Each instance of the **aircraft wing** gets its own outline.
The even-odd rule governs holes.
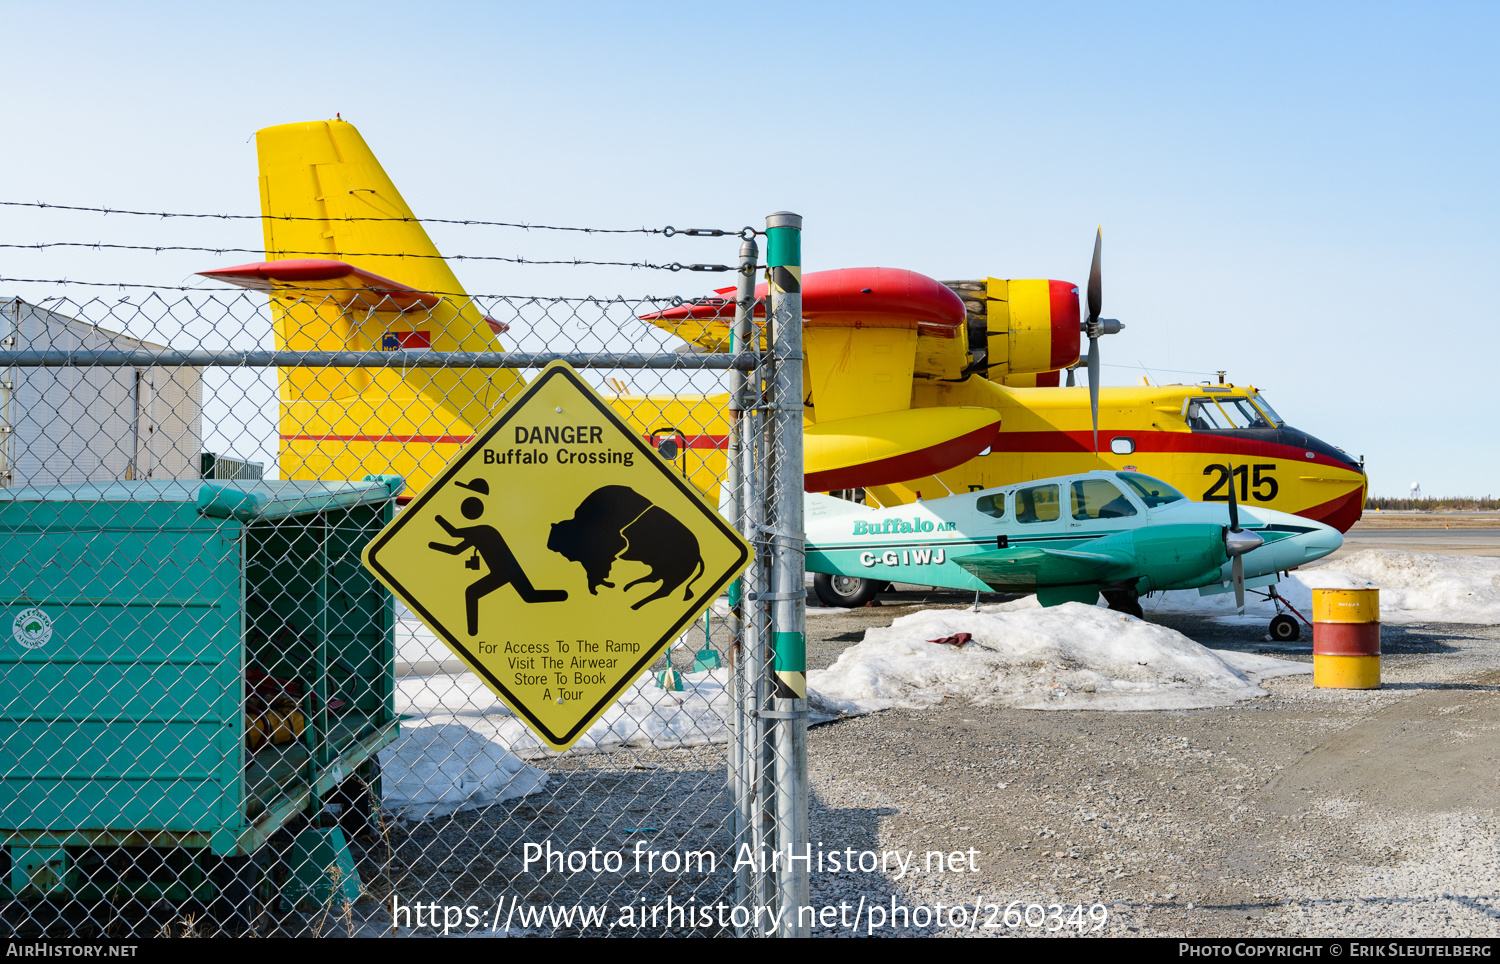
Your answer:
[[[1034,589],[1040,585],[1062,585],[1109,581],[1118,577],[1120,569],[1132,569],[1135,561],[1131,554],[1115,550],[1095,551],[1066,550],[1035,547],[1015,547],[988,551],[955,558],[953,562],[993,588],[1004,591]]]

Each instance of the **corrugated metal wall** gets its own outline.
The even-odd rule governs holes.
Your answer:
[[[202,444],[202,376],[198,368],[85,367],[11,369],[0,375],[0,421],[10,430],[1,432],[0,484],[9,487],[137,479],[197,478]],[[14,299],[3,303],[3,339],[11,350],[129,350],[161,347]]]

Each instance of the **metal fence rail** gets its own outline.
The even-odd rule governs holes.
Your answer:
[[[802,628],[800,315],[795,216],[776,215],[769,223],[770,323],[753,318],[758,244],[743,234],[731,350],[691,350],[654,320],[683,299],[442,298],[437,305],[357,303],[328,292],[154,295],[143,300],[0,301],[0,726],[0,909],[15,934],[54,937],[173,933],[311,933],[798,934],[796,907],[807,902],[807,869],[784,858],[806,846],[806,690],[797,691]],[[614,411],[756,548],[752,566],[570,751],[552,752],[360,564],[361,549],[543,365],[559,359],[583,370]],[[479,565],[454,556],[455,580]]]
[[[104,350],[0,351],[0,368],[121,367],[198,367],[259,368],[288,367],[323,368],[397,368],[518,369],[540,368],[554,361],[563,361],[577,368],[671,370],[754,370],[760,362],[755,353],[709,354],[658,353],[654,354],[596,352],[592,353],[405,351],[315,352],[278,351],[238,352],[219,350],[182,351],[141,349],[128,351]]]

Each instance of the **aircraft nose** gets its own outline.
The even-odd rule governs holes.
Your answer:
[[[1322,558],[1337,550],[1342,546],[1343,536],[1336,528],[1320,523],[1310,523],[1306,520],[1301,520],[1302,524],[1316,526],[1312,531],[1298,534],[1291,540],[1302,550],[1304,558],[1300,564],[1306,564]]]

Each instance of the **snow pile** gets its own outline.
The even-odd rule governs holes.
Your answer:
[[[412,676],[465,671],[462,662],[439,637],[430,630],[409,610],[398,601],[396,605],[396,619],[394,628],[395,666],[397,676]]]
[[[548,780],[544,773],[468,727],[455,723],[435,725],[403,724],[400,737],[380,752],[384,806],[417,820],[447,815],[459,810],[487,805],[538,791]]]
[[[980,704],[1055,710],[1133,710],[1188,709],[1218,706],[1266,695],[1257,683],[1272,676],[1310,672],[1309,665],[1248,654],[1209,650],[1175,631],[1101,608],[1074,603],[1042,610],[1024,600],[983,611],[925,611],[896,619],[891,627],[867,630],[864,641],[847,649],[830,669],[809,673],[809,684],[826,697],[850,701],[863,713],[893,707],[926,708],[948,697],[970,699]],[[973,639],[961,647],[929,641],[967,632]]]
[[[1277,591],[1310,620],[1313,588],[1380,588],[1381,622],[1393,624],[1440,622],[1500,625],[1500,558],[1446,555],[1367,548],[1320,567],[1295,571],[1277,585]],[[1237,622],[1233,592],[1201,597],[1196,590],[1169,592],[1141,603],[1148,612],[1185,612],[1215,614]],[[1270,602],[1248,592],[1245,622],[1263,623],[1276,614]]]
[[[420,819],[484,805],[535,791],[545,783],[545,775],[523,761],[556,756],[476,675],[464,673],[398,679],[395,709],[404,716],[401,739],[381,753],[386,805]],[[683,691],[660,690],[652,673],[645,674],[587,731],[570,752],[606,751],[626,747],[676,748],[729,741],[728,669],[681,674]],[[864,712],[852,703],[809,694],[812,723]]]

